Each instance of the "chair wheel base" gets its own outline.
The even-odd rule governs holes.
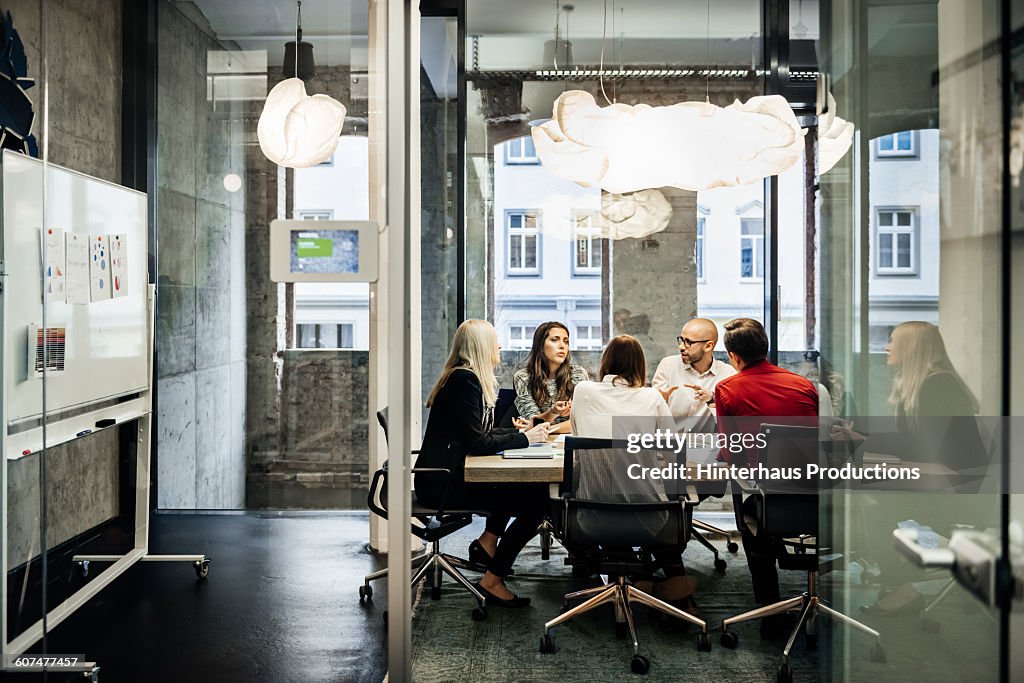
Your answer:
[[[869,657],[870,661],[878,663],[885,663],[887,659],[886,653],[880,643],[875,643],[870,650]]]
[[[359,587],[359,594],[360,602],[371,601],[372,599],[373,591],[371,586],[367,584]]]
[[[777,674],[777,683],[793,683],[793,672],[788,662],[782,664],[779,668]]]
[[[726,630],[721,635],[720,640],[720,644],[727,649],[735,649],[738,645],[739,639],[737,633]]]
[[[641,655],[634,655],[631,661],[631,670],[634,674],[643,675],[649,671],[650,663],[648,659]]]
[[[714,567],[716,571],[720,573],[724,573],[727,566],[727,562],[723,559],[717,557],[714,561]]]
[[[486,610],[482,607],[478,607],[474,608],[471,614],[473,621],[480,622],[486,620],[487,616]]]
[[[709,635],[706,633],[700,633],[697,637],[697,647],[698,651],[706,652],[711,650],[711,643]]]
[[[556,651],[555,645],[552,637],[548,634],[544,634],[540,639],[539,652],[545,654],[550,654]]]
[[[735,541],[729,541],[726,546],[728,551],[729,552],[734,554],[738,552],[739,546]]]

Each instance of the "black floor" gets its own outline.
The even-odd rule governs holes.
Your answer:
[[[385,632],[377,611],[360,609],[357,592],[363,576],[383,564],[366,550],[368,519],[366,513],[295,513],[254,512],[238,514],[157,514],[151,519],[150,554],[205,554],[213,558],[207,580],[199,581],[189,563],[138,563],[51,632],[46,647],[50,654],[82,654],[99,663],[101,683],[181,681],[338,682],[380,682],[386,674]],[[43,677],[8,674],[4,680],[26,681]],[[50,674],[46,681],[84,680]]]

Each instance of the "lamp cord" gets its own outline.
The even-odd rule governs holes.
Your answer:
[[[706,22],[706,69],[705,73],[706,81],[706,104],[710,104],[709,95],[710,60],[710,0],[707,1]]]
[[[599,80],[601,93],[608,105],[612,104],[605,91],[603,75],[604,69],[604,60],[606,37],[608,1],[604,0],[603,24],[602,31],[602,39],[600,56],[599,75]]]
[[[557,62],[559,38],[560,20],[559,12],[560,14],[559,0],[555,0],[556,20],[554,32],[553,68],[557,73],[558,69],[558,62]]]
[[[295,53],[294,77],[299,78],[298,68],[299,56],[299,50],[301,39],[301,0],[297,0],[297,17],[296,30]]]

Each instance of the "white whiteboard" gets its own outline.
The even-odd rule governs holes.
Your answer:
[[[42,324],[42,265],[41,228],[55,228],[82,235],[125,235],[127,250],[127,269],[124,280],[125,296],[73,305],[53,298],[46,303],[46,326],[66,325],[65,372],[47,374],[47,413],[80,407],[149,389],[150,344],[147,305],[148,262],[147,195],[50,164],[46,166],[46,211],[44,220],[43,203],[44,166],[41,161],[5,150],[2,159],[2,257],[5,275],[2,292],[4,364],[4,408],[9,425],[42,415],[43,380],[29,372],[28,331],[30,323]]]

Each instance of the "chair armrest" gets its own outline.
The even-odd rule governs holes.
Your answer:
[[[417,467],[409,469],[411,474],[444,474],[444,485],[441,498],[441,502],[436,511],[435,516],[443,515],[443,511],[446,506],[447,500],[447,494],[451,478],[451,470],[444,468],[430,468]]]

